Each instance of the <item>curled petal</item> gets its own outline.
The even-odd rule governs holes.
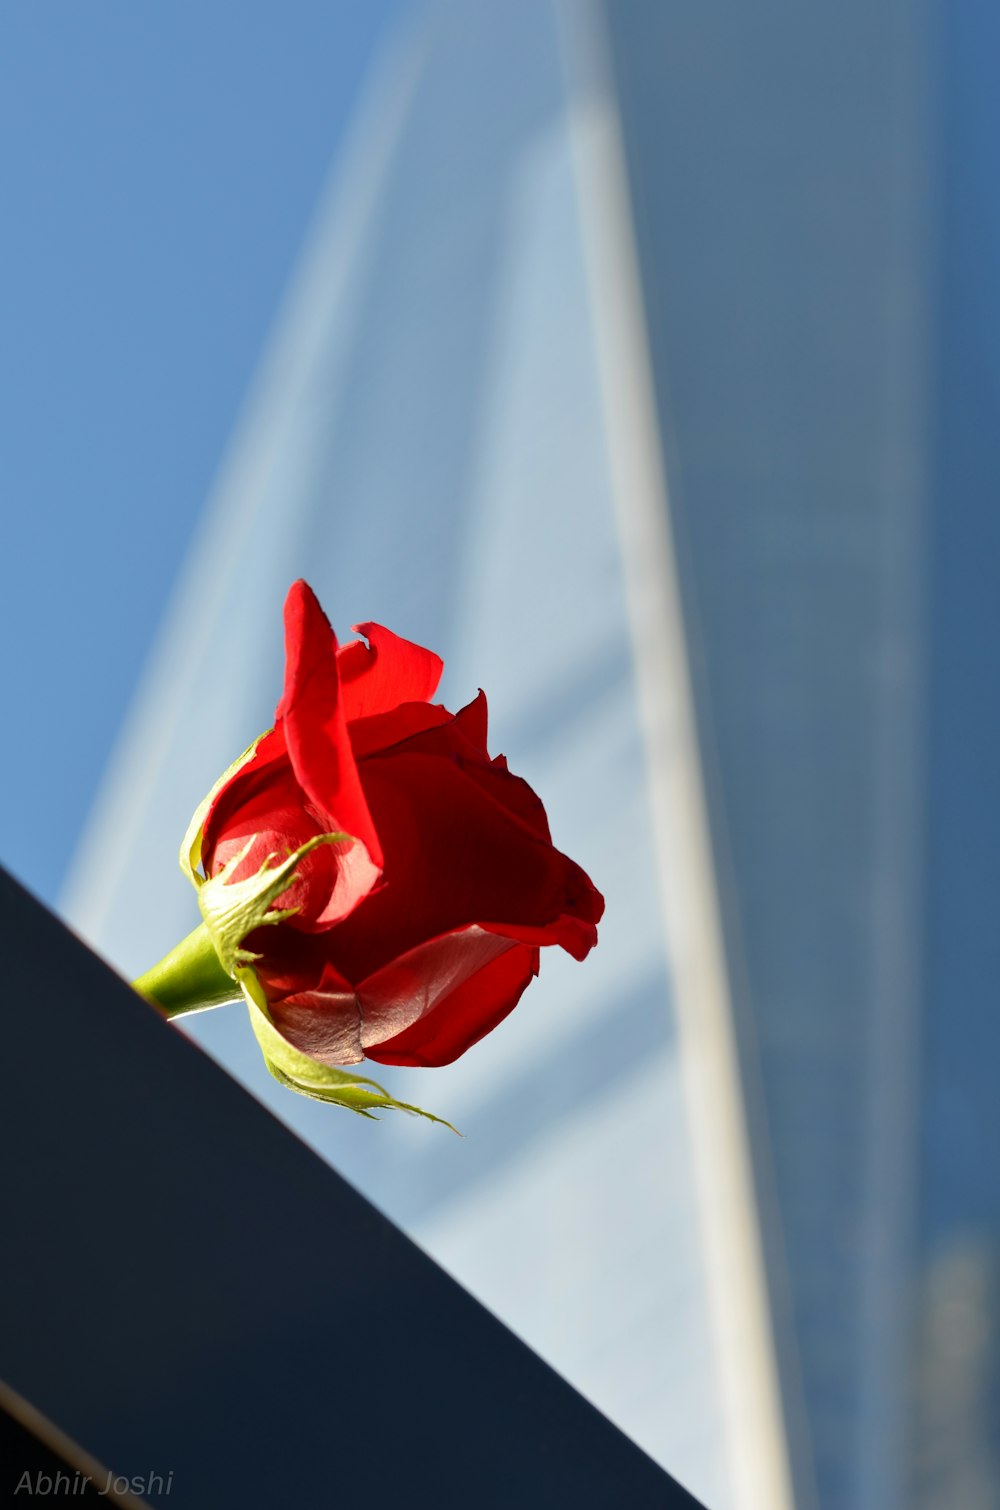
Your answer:
[[[349,721],[391,711],[406,702],[429,702],[436,691],[443,668],[443,661],[436,654],[396,635],[378,624],[364,623],[353,626],[355,631],[365,635],[369,643],[353,642],[339,649],[338,660],[345,718]]]
[[[271,1001],[271,1018],[283,1037],[297,1049],[323,1064],[336,1065],[359,1063],[364,1056],[361,1032],[361,1011],[356,993],[331,965],[326,965],[319,980],[314,986]]]
[[[361,785],[347,729],[339,679],[336,637],[311,589],[301,580],[290,589],[285,606],[286,666],[284,692],[277,710],[277,722],[282,728],[292,769],[304,793],[330,826],[345,831],[365,845],[371,863],[370,884],[374,884],[383,862],[382,848]]]
[[[395,959],[362,982],[358,989],[362,1020],[361,1041],[366,1053],[427,1017],[448,997],[514,946],[513,942],[474,925],[428,941]]]
[[[495,933],[474,926],[425,942],[380,969],[354,989],[330,963],[325,964],[315,985],[275,999],[275,977],[264,974],[273,1020],[288,1042],[321,1062],[334,1065],[359,1062],[364,1056],[380,1059],[383,1045],[396,1045],[409,1028],[422,1027],[411,1039],[437,1043],[442,1052],[445,1043],[470,1045],[512,1009],[524,985],[513,990],[511,982],[527,981],[537,971],[538,951]],[[492,968],[505,955],[517,956],[518,964],[501,972]],[[447,1004],[449,1022],[447,1035],[437,1012]],[[458,1005],[460,1020],[452,1020],[452,1008]],[[423,1058],[411,1062],[448,1062]],[[505,1001],[497,999],[502,982]],[[451,1057],[463,1052],[457,1047]]]
[[[585,906],[591,917],[584,917],[568,911],[552,922],[540,926],[495,922],[486,925],[492,931],[506,938],[533,945],[559,945],[576,960],[583,961],[598,941],[597,924],[604,910],[603,897],[591,886],[589,899],[581,896],[570,905],[581,911]]]
[[[214,852],[218,837],[224,830],[229,817],[254,793],[259,790],[267,772],[273,775],[287,760],[283,732],[277,728],[267,731],[224,773],[194,815],[182,851],[182,867],[191,872],[185,864],[185,848],[191,865],[203,864],[207,876],[212,872]]]
[[[202,844],[207,874],[211,876],[237,858],[231,879],[239,882],[256,873],[272,856],[282,856],[327,832],[326,822],[307,806],[288,760],[242,769],[231,786],[221,793],[209,815]],[[346,834],[310,851],[302,861],[288,890],[278,899],[279,908],[296,910],[290,926],[306,932],[324,929],[347,915],[370,891],[378,873],[374,872],[365,848]]]
[[[538,970],[539,953],[537,948],[516,944],[493,956],[475,973],[439,996],[430,1010],[396,1035],[365,1046],[367,1057],[384,1064],[434,1067],[449,1064],[496,1027],[513,1009]]]

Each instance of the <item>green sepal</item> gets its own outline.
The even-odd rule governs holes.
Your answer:
[[[278,1082],[304,1096],[348,1109],[371,1119],[377,1110],[392,1109],[403,1111],[442,1125],[457,1133],[452,1124],[414,1105],[398,1101],[374,1080],[323,1064],[289,1044],[273,1023],[264,991],[252,965],[238,967],[237,976],[247,1002],[251,1023],[269,1071]]]
[[[350,836],[340,832],[316,835],[275,865],[269,863],[275,856],[269,856],[255,874],[240,881],[229,879],[257,841],[254,835],[212,878],[201,881],[198,891],[199,908],[223,970],[235,980],[240,966],[252,963],[258,956],[242,948],[243,940],[257,928],[281,922],[296,912],[296,908],[272,910],[272,904],[291,884],[300,862],[316,848],[324,844],[348,841]]]

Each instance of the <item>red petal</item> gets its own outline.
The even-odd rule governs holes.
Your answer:
[[[359,985],[358,994],[363,1016],[362,1041],[365,1051],[398,1034],[433,1011],[439,1002],[501,955],[516,946],[512,941],[474,926],[452,932],[419,945],[376,971]]]
[[[285,605],[286,666],[284,691],[275,716],[283,731],[291,764],[300,787],[333,828],[340,828],[363,843],[370,859],[368,886],[373,885],[382,866],[382,851],[360,782],[347,730],[340,686],[336,637],[311,589],[301,580],[290,588]]]
[[[328,828],[307,803],[286,757],[256,773],[253,779],[234,784],[214,806],[210,845],[203,845],[207,875],[214,875],[240,852],[250,838],[254,842],[231,876],[235,882],[252,876],[272,858],[282,858]],[[346,916],[371,889],[374,873],[364,847],[352,841],[321,845],[300,862],[295,880],[275,901],[274,907],[299,909],[288,924],[298,931],[320,931]]]
[[[480,749],[486,761],[463,763],[463,769],[496,801],[518,816],[538,837],[550,843],[550,830],[543,804],[529,784],[509,771],[506,760],[502,755],[490,761],[486,745],[487,723],[487,707],[485,694],[480,690],[478,697],[456,716],[463,731]]]
[[[426,708],[426,712],[440,715],[423,721],[415,717],[402,719],[393,727],[391,715],[375,729],[368,735],[368,723],[360,726],[366,731],[362,739],[356,741],[354,725],[351,732],[357,758],[386,749],[391,742],[390,733],[397,732],[399,744],[408,737],[407,751],[439,755],[459,763],[464,773],[477,783],[495,801],[522,820],[535,835],[550,842],[550,831],[543,805],[528,783],[510,772],[502,755],[491,761],[487,748],[487,699],[481,689],[476,697],[452,717],[437,705]]]
[[[283,733],[279,727],[269,731],[258,741],[254,754],[216,795],[210,807],[203,826],[202,853],[206,874],[213,874],[219,868],[214,863],[214,850],[218,835],[224,831],[233,814],[260,789],[261,783],[274,773],[269,769],[288,764]]]
[[[414,702],[403,704],[389,712],[366,717],[352,721],[348,727],[355,759],[360,760],[369,755],[381,752],[417,734],[452,721],[453,716],[439,704]]]
[[[513,1010],[527,986],[538,971],[538,948],[514,945],[486,962],[478,971],[438,998],[433,1008],[401,1032],[374,1045],[366,1045],[366,1056],[376,1062],[400,1065],[435,1067],[451,1063],[494,1028]]]
[[[456,728],[468,742],[472,750],[485,761],[489,761],[487,745],[488,731],[488,707],[485,693],[479,688],[476,698],[461,708],[455,716]]]
[[[367,897],[330,935],[330,956],[347,979],[357,982],[425,941],[474,924],[500,932],[505,924],[535,929],[531,942],[561,943],[577,955],[582,951],[577,929],[565,927],[566,918],[592,923],[597,909],[596,894],[582,870],[506,808],[454,760],[411,750],[410,743],[365,760],[362,769],[367,797],[385,846],[384,886]]]
[[[263,984],[269,1003],[294,994],[318,988],[325,973],[334,967],[329,964],[328,934],[303,934],[292,929],[288,920],[277,924],[266,925],[251,933],[244,942],[246,949],[259,956],[255,969]]]
[[[542,927],[497,922],[486,925],[494,932],[504,937],[527,944],[543,945],[558,944],[575,959],[581,962],[598,942],[596,923],[604,911],[604,898],[588,882],[591,897],[595,899],[592,909],[596,914],[594,921],[586,921],[574,916],[565,915],[554,923]]]
[[[302,793],[287,759],[255,774],[254,778],[234,785],[214,807],[210,850],[203,842],[208,874],[214,875],[252,839],[255,843],[234,872],[232,879],[240,880],[256,873],[270,855],[282,857],[323,831],[321,823],[305,806]]]
[[[329,965],[317,986],[269,1003],[272,1018],[280,1033],[296,1048],[322,1063],[333,1066],[360,1062],[363,1057],[361,1038],[361,1020],[357,996]]]
[[[338,650],[338,663],[343,699],[344,716],[349,721],[390,711],[404,702],[429,702],[437,688],[444,664],[436,654],[397,636],[380,625],[365,623],[353,626],[355,631],[365,635],[369,642],[368,646],[357,640]]]

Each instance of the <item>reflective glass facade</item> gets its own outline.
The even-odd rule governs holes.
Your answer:
[[[993,668],[1000,635],[996,487],[998,334],[996,94],[985,73],[999,33],[985,6],[846,5],[824,15],[782,3],[746,8],[629,1],[608,7],[683,583],[744,1073],[751,1102],[754,1156],[799,1502],[837,1509],[1000,1504],[997,1242],[1000,1151],[993,1070],[1000,1042],[996,1011],[1000,698]]]
[[[848,3],[824,14],[792,5],[508,0],[490,7],[445,0],[417,10],[387,52],[322,204],[93,819],[67,901],[72,920],[128,972],[147,966],[196,920],[172,859],[191,811],[217,772],[270,717],[281,674],[280,600],[295,575],[311,580],[339,629],[374,618],[443,652],[448,706],[488,690],[493,740],[545,797],[556,841],[587,867],[609,900],[600,946],[583,969],[556,957],[503,1029],[448,1071],[387,1074],[394,1090],[461,1125],[463,1144],[397,1118],[373,1129],[275,1088],[238,1008],[193,1023],[199,1041],[714,1510],[781,1510],[784,1455],[802,1510],[999,1505],[1000,1163],[995,1098],[1000,700],[997,519],[1000,214],[992,169],[998,122],[986,66],[998,26],[983,7]],[[768,1442],[766,1349],[733,1323],[750,1314],[765,1328],[780,1380],[780,1417]],[[711,980],[692,966],[691,938],[712,941],[716,913],[722,966]],[[645,550],[638,494],[660,511],[666,549]],[[687,807],[705,802],[705,877],[688,840]],[[750,1150],[744,1184],[732,1139]],[[726,1033],[739,1072],[725,1081]],[[677,587],[680,613],[656,618]]]

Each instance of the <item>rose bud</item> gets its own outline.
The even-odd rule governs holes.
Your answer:
[[[289,591],[285,606],[286,671],[274,726],[226,773],[195,816],[182,852],[182,865],[197,887],[205,924],[183,947],[189,977],[197,957],[203,981],[215,974],[214,1002],[243,989],[268,1065],[281,1081],[324,1099],[344,1100],[344,1085],[372,1085],[331,1068],[368,1058],[387,1064],[437,1066],[454,1061],[511,1012],[538,969],[540,946],[558,944],[581,961],[595,943],[604,901],[581,868],[552,845],[543,805],[530,787],[487,751],[487,708],[483,693],[454,715],[432,701],[443,667],[439,657],[371,623],[355,627],[367,639],[340,646],[311,589],[300,580]],[[170,995],[168,965],[136,984],[171,1013],[192,1007],[191,992]]]

